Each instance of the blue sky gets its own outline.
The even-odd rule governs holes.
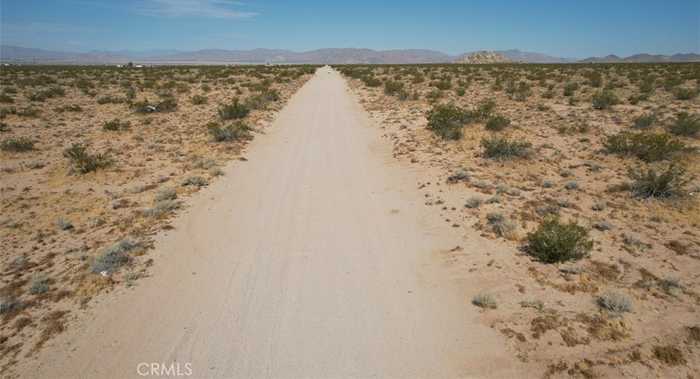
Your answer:
[[[641,52],[669,54],[680,52],[700,52],[700,0],[660,0],[567,0],[417,1],[353,1],[184,0],[0,0],[0,41],[4,44],[68,51],[169,49],[192,50],[209,48],[248,49],[256,47],[307,50],[325,47],[363,47],[377,49],[425,48],[455,54],[482,49],[493,50],[515,48],[567,57],[583,57],[608,54],[629,55]]]

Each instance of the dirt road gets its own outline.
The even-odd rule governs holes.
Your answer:
[[[233,162],[225,171],[225,177],[196,196],[186,211],[174,221],[175,229],[157,237],[152,275],[125,292],[106,296],[67,332],[57,337],[36,357],[19,364],[21,377],[68,377],[123,378],[163,372],[159,366],[180,371],[165,371],[172,376],[256,378],[392,378],[522,377],[500,334],[478,323],[478,310],[469,304],[470,294],[448,275],[439,253],[466,241],[427,208],[416,187],[417,173],[392,159],[389,148],[349,90],[342,76],[329,68],[322,68],[291,100],[265,135],[258,135],[249,148],[246,162]]]

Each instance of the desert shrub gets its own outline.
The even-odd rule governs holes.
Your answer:
[[[597,92],[593,95],[592,100],[592,104],[594,109],[603,110],[612,108],[612,106],[618,104],[619,100],[613,92],[609,90],[605,90]]]
[[[191,101],[193,105],[200,105],[205,104],[208,102],[208,98],[206,96],[200,95],[194,95],[193,97],[192,95]]]
[[[248,115],[250,111],[248,107],[240,103],[238,99],[234,99],[232,103],[225,105],[221,106],[218,110],[218,114],[221,119],[224,120],[240,119],[244,118]]]
[[[124,265],[130,261],[129,253],[139,248],[139,244],[129,239],[124,239],[120,241],[102,251],[97,257],[91,266],[91,271],[94,273],[100,273],[105,272],[109,274],[113,273],[120,267]]]
[[[461,138],[463,134],[462,129],[465,123],[465,113],[463,109],[454,105],[437,105],[427,114],[428,122],[427,128],[442,138],[449,140],[456,140]]]
[[[569,97],[573,96],[575,92],[579,87],[578,83],[574,82],[569,82],[565,84],[563,94],[565,97]]]
[[[156,194],[155,199],[156,202],[167,200],[175,200],[177,197],[177,191],[173,188],[166,188],[161,190]]]
[[[673,123],[669,128],[669,131],[674,134],[684,136],[697,136],[700,132],[700,118],[696,115],[689,115],[686,111],[678,114],[676,119]]]
[[[362,78],[363,83],[368,87],[378,87],[382,84],[381,80],[378,79],[372,76],[366,76]]]
[[[10,130],[8,129],[10,129],[8,124],[4,122],[0,122],[0,132],[5,132]]]
[[[203,187],[208,185],[208,183],[206,179],[200,176],[190,176],[183,181],[182,185],[184,186],[188,186]]]
[[[687,364],[687,360],[685,359],[683,351],[677,347],[672,345],[658,345],[654,346],[653,350],[655,358],[668,365],[672,366],[683,365]]]
[[[478,120],[485,120],[489,118],[492,114],[496,107],[496,102],[492,99],[486,99],[477,104],[474,110],[471,111],[469,116],[473,119]]]
[[[0,148],[4,151],[15,152],[23,152],[30,151],[34,149],[34,141],[27,137],[20,137],[16,138],[10,138],[5,140],[0,144]]]
[[[42,275],[35,277],[32,279],[29,292],[35,295],[39,295],[45,293],[49,291],[49,282],[50,282],[48,278]]]
[[[464,96],[466,92],[465,88],[461,87],[460,87],[455,90],[455,94],[460,97]]]
[[[239,121],[227,126],[222,127],[214,123],[208,125],[208,130],[215,142],[235,141],[249,139],[252,137],[250,127],[242,121]]]
[[[678,87],[673,91],[674,97],[678,100],[688,100],[692,99],[697,96],[698,92],[697,90],[683,87]]]
[[[144,210],[144,215],[148,217],[157,218],[161,217],[179,208],[181,204],[177,201],[169,199],[163,199],[155,202],[154,207]]]
[[[632,312],[632,303],[630,299],[625,295],[620,293],[614,292],[606,292],[598,297],[596,301],[600,308],[617,315],[627,312]]]
[[[490,138],[486,138],[482,139],[481,144],[484,150],[484,155],[488,158],[503,160],[517,158],[525,158],[529,156],[531,152],[531,145],[529,142],[513,141],[503,137],[494,137]]]
[[[97,99],[97,103],[102,105],[103,104],[118,104],[125,103],[127,99],[114,96],[104,96]]]
[[[615,154],[630,156],[634,156],[646,162],[652,162],[672,158],[672,156],[686,149],[685,144],[666,133],[641,133],[621,132],[617,134],[609,136],[604,142],[604,146],[607,152]]]
[[[64,150],[63,155],[70,161],[73,171],[82,174],[89,173],[108,166],[112,163],[111,159],[106,155],[101,153],[95,154],[89,153],[86,146],[80,143],[76,143]]]
[[[559,219],[555,217],[548,217],[539,226],[537,230],[527,235],[527,250],[528,254],[545,263],[555,263],[581,259],[588,255],[593,246],[593,241],[588,238],[588,230],[574,222],[561,223]]]
[[[105,122],[103,126],[103,129],[109,131],[116,131],[125,130],[129,129],[131,125],[129,121],[122,121],[118,119],[113,119],[113,120]]]
[[[488,120],[485,126],[486,130],[499,131],[503,130],[509,126],[511,122],[508,118],[502,115],[492,115]]]
[[[656,115],[652,114],[644,114],[646,115],[641,115],[634,120],[633,128],[638,129],[646,129],[652,126],[656,121],[657,120]]]
[[[404,89],[404,87],[403,83],[397,81],[387,80],[384,84],[384,90],[385,94],[390,95],[396,95]]]
[[[486,309],[497,309],[497,303],[495,299],[492,295],[481,293],[483,294],[478,294],[472,298],[472,304],[479,307]]]
[[[653,168],[630,170],[629,175],[632,180],[630,189],[635,196],[645,198],[666,198],[682,196],[685,194],[685,187],[691,180],[687,178],[685,169],[675,164],[670,164],[664,170],[660,170]]]
[[[0,93],[0,103],[14,103],[14,98],[6,93]]]
[[[161,112],[171,112],[176,110],[178,105],[176,99],[171,97],[168,97],[163,100],[156,105],[156,111]]]
[[[493,230],[499,237],[510,238],[514,237],[517,226],[515,223],[507,219],[503,214],[499,213],[488,213],[487,216],[487,223],[491,226]]]

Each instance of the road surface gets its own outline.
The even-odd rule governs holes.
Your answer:
[[[21,362],[18,368],[21,377],[66,378],[116,378],[166,376],[237,378],[396,378],[523,377],[499,333],[478,322],[478,310],[469,303],[471,296],[450,279],[438,254],[458,244],[461,236],[431,212],[416,188],[416,172],[391,158],[389,143],[383,140],[339,73],[324,66],[292,97],[270,128],[250,145],[246,162],[234,162],[225,169],[225,177],[193,197],[188,209],[174,221],[175,229],[158,236],[153,254],[156,261],[149,278],[139,280],[136,288],[105,296],[67,332],[55,338],[36,357]]]

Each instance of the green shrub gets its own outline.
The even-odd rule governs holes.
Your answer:
[[[200,105],[205,104],[209,101],[208,100],[206,96],[198,95],[194,95],[191,99],[192,104],[195,105]]]
[[[372,76],[365,76],[367,77],[363,77],[362,80],[367,87],[378,87],[382,84],[381,80],[378,79]]]
[[[223,127],[222,127],[217,124],[213,123],[208,125],[208,130],[215,142],[236,141],[246,139],[250,139],[252,136],[250,132],[251,131],[250,127],[241,121],[239,121],[233,124]]]
[[[385,94],[390,95],[395,95],[402,91],[403,91],[404,87],[403,83],[396,81],[387,80],[384,84],[384,90]]]
[[[691,180],[687,178],[685,169],[675,164],[671,164],[664,170],[658,170],[653,168],[649,168],[645,170],[640,169],[636,170],[630,170],[629,175],[633,180],[629,188],[635,196],[643,198],[663,198],[678,197],[682,196],[686,193],[685,187]]]
[[[87,148],[84,144],[76,143],[64,151],[63,155],[70,161],[73,171],[82,174],[89,173],[108,166],[112,163],[111,159],[104,154],[90,154],[87,150]]]
[[[531,153],[531,144],[528,142],[512,141],[502,137],[494,137],[492,138],[486,138],[482,139],[481,144],[484,150],[484,155],[488,158],[502,160],[517,158],[527,158]]]
[[[118,119],[113,119],[115,120],[108,121],[104,123],[103,128],[104,130],[111,131],[118,131],[125,130],[129,129],[131,125],[129,121],[122,121]]]
[[[465,88],[461,87],[455,90],[455,94],[460,97],[464,96],[466,92]]]
[[[545,263],[555,263],[581,259],[588,255],[593,246],[593,241],[588,238],[588,230],[574,222],[562,223],[555,217],[549,217],[540,224],[537,230],[527,235],[527,250],[528,254]]]
[[[678,135],[691,137],[696,136],[700,133],[700,118],[696,115],[690,115],[685,112],[681,112],[683,113],[679,113],[676,119],[673,124],[669,127],[669,131],[674,134]]]
[[[697,96],[698,92],[697,90],[687,88],[683,87],[678,87],[673,91],[674,97],[678,100],[688,100],[692,99]]]
[[[437,105],[427,114],[428,122],[427,128],[444,139],[451,140],[456,140],[461,138],[463,134],[462,129],[465,123],[465,111],[459,107],[452,105]]]
[[[593,95],[592,100],[592,104],[594,109],[603,110],[612,108],[612,106],[618,104],[619,100],[613,92],[609,90],[600,91]]]
[[[14,98],[11,96],[5,93],[0,93],[0,103],[14,103]]]
[[[499,131],[503,130],[509,126],[511,122],[507,117],[500,115],[492,115],[488,120],[485,126],[486,130]]]
[[[3,151],[16,152],[23,152],[30,151],[34,149],[34,141],[27,137],[19,137],[17,138],[12,138],[4,140],[0,146]]]
[[[578,83],[574,82],[570,82],[565,84],[563,94],[565,97],[569,97],[573,96],[575,92],[579,87]]]
[[[157,112],[171,112],[176,110],[178,105],[176,100],[174,98],[168,97],[160,102],[155,106]]]
[[[234,99],[234,101],[230,104],[221,106],[218,110],[218,114],[221,119],[224,120],[240,119],[244,118],[248,115],[250,111],[248,107],[240,103],[239,103],[238,99]]]
[[[685,144],[666,133],[633,133],[624,131],[617,134],[609,136],[604,143],[605,150],[610,153],[629,156],[634,156],[646,162],[653,162],[668,159],[686,148]]]
[[[656,121],[657,120],[656,115],[652,114],[645,114],[647,115],[642,115],[638,117],[634,120],[633,128],[638,129],[646,129],[652,126]]]

